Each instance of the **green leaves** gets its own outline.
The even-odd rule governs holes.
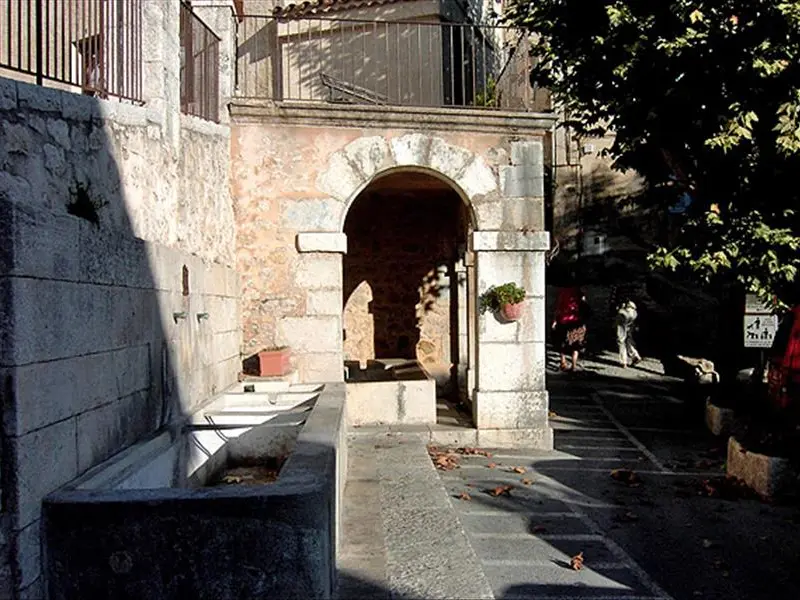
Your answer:
[[[735,115],[725,120],[720,133],[708,139],[706,143],[709,147],[716,148],[720,148],[725,152],[729,151],[745,140],[753,140],[753,125],[759,121],[758,116],[755,111],[744,111],[738,102],[731,105],[730,109]]]
[[[526,295],[525,289],[518,286],[513,282],[509,282],[498,286],[492,286],[485,291],[479,298],[479,311],[482,314],[488,311],[496,311],[501,309],[503,305],[520,303],[525,299]]]
[[[693,190],[692,211],[674,245],[653,254],[653,266],[689,272],[699,279],[735,278],[752,289],[779,291],[791,284],[798,268],[800,217],[785,212],[800,204],[800,188],[795,181],[800,169],[800,0],[664,0],[648,2],[612,0],[588,3],[577,0],[509,0],[506,13],[508,23],[527,27],[538,36],[531,53],[539,64],[535,77],[569,113],[573,131],[580,134],[609,132],[613,120],[615,141],[609,153],[616,167],[637,169],[655,189],[674,178]]]
[[[800,151],[800,91],[795,90],[793,100],[784,103],[779,106],[777,111],[778,121],[773,130],[778,134],[776,140],[780,153],[786,156],[797,155]]]

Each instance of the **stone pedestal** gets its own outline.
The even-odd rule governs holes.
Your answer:
[[[477,357],[477,376],[473,412],[474,421],[479,430],[514,430],[521,443],[530,439],[530,444],[547,449],[552,448],[552,434],[548,421],[548,396],[545,385],[546,345],[545,300],[545,268],[544,253],[549,247],[549,236],[548,232],[476,231],[472,237],[472,249],[475,253],[477,274],[477,295],[483,294],[489,287],[512,282],[524,288],[527,293],[523,315],[519,322],[503,323],[493,313],[478,314]]]
[[[296,235],[296,246],[299,256],[294,271],[295,285],[306,292],[305,309],[301,315],[281,318],[278,327],[278,340],[292,349],[296,367],[303,382],[340,382],[344,380],[344,367],[342,329],[342,258],[347,249],[347,238],[343,233],[305,232]]]

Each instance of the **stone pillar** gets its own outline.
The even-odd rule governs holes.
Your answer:
[[[467,268],[462,257],[454,264],[454,271],[456,286],[457,317],[458,323],[457,329],[458,333],[457,345],[458,355],[454,357],[457,361],[456,381],[458,386],[459,398],[465,398],[469,396],[467,376],[469,364],[469,316],[467,302],[468,295],[467,280]]]
[[[295,273],[295,283],[298,288],[305,290],[306,302],[304,315],[296,317],[283,317],[278,324],[278,340],[290,347],[298,369],[301,382],[310,383],[344,381],[344,375],[342,307],[343,303],[342,258],[347,249],[346,235],[342,233],[311,232],[297,234],[296,245],[300,254]]]
[[[527,446],[552,449],[552,431],[548,423],[548,396],[545,384],[546,346],[545,291],[545,268],[544,253],[549,247],[549,233],[540,231],[525,233],[517,231],[475,231],[472,237],[472,248],[476,255],[477,295],[482,294],[491,286],[512,282],[525,288],[527,293],[525,310],[521,319],[514,323],[501,323],[494,314],[486,313],[478,316],[477,363],[477,385],[473,411],[478,430],[497,430],[497,444],[512,442]]]
[[[468,400],[472,405],[473,419],[475,419],[474,396],[474,391],[476,388],[476,370],[477,354],[476,350],[477,346],[476,340],[477,336],[477,296],[474,292],[476,285],[474,258],[474,253],[468,250],[464,258],[464,262],[466,269],[466,279],[468,292],[466,305],[467,311],[468,361],[467,380]]]
[[[163,121],[163,135],[177,151],[180,138],[180,42],[179,37],[180,3],[164,2],[144,2],[143,7],[143,36],[142,51],[143,73],[143,98],[147,105],[159,113]]]
[[[226,124],[230,122],[228,106],[233,95],[235,78],[236,60],[236,41],[237,23],[233,0],[192,0],[192,10],[219,38],[219,115],[220,123]]]

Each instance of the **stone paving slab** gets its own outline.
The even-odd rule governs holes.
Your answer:
[[[349,441],[349,476],[345,491],[345,516],[340,564],[340,585],[337,596],[340,600],[354,598],[433,599],[466,598],[484,599],[494,598],[478,559],[448,498],[448,494],[429,459],[424,439],[418,437],[379,429],[370,434],[354,436]]]
[[[519,561],[550,565],[557,565],[563,568],[569,567],[569,560],[580,552],[584,553],[587,568],[593,564],[619,563],[617,556],[604,542],[603,538],[588,531],[584,533],[570,534],[526,534],[509,534],[483,535],[470,531],[470,542],[481,561]]]
[[[351,444],[356,457],[346,495],[345,535],[352,533],[342,552],[343,579],[352,593],[340,593],[341,600],[358,597],[421,600],[425,598],[533,598],[537,600],[671,600],[706,600],[794,598],[796,593],[770,595],[759,573],[785,592],[799,589],[793,563],[797,537],[787,533],[787,519],[800,522],[791,509],[678,495],[701,476],[713,474],[692,463],[710,443],[699,421],[697,430],[672,428],[681,422],[676,415],[685,408],[653,374],[610,368],[602,372],[600,395],[592,387],[592,374],[560,377],[549,383],[552,410],[562,419],[555,436],[555,453],[526,449],[493,451],[493,457],[461,456],[459,470],[435,471],[425,452],[426,436],[381,428],[359,433]],[[624,466],[633,467],[643,480],[640,487],[628,487],[609,478],[611,469]],[[515,485],[510,496],[491,497],[483,491],[499,485]],[[578,573],[568,567],[569,557],[583,551],[586,566]],[[451,447],[480,445],[453,429]],[[652,416],[637,403],[637,394],[655,408]],[[526,473],[510,472],[513,466],[525,466]],[[670,585],[667,594],[654,580]],[[459,500],[461,492],[470,493],[471,500]],[[641,379],[645,388],[631,387]]]
[[[486,568],[496,599],[522,598],[538,600],[542,597],[558,598],[563,600],[609,598],[619,599],[646,598],[653,600],[657,598],[637,577],[635,573],[626,568],[598,568],[586,567],[578,572],[567,569],[557,564],[527,564],[521,563],[515,564],[488,564]],[[534,570],[536,574],[535,579],[530,575]]]
[[[499,514],[493,511],[478,511],[469,512],[460,512],[459,517],[466,530],[474,535],[489,534],[517,536],[521,535],[544,534],[555,532],[568,535],[587,533],[587,527],[573,512],[543,512],[511,513]]]

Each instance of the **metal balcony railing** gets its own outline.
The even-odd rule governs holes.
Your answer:
[[[0,75],[5,71],[12,71],[36,84],[71,89],[102,98],[112,96],[138,101],[142,101],[142,0],[3,0],[0,4]]]
[[[239,25],[237,55],[237,97],[285,102],[343,103],[400,106],[441,107],[468,107],[527,111],[538,110],[535,90],[529,85],[530,60],[527,35],[516,29],[494,26],[421,21],[377,21],[312,18],[285,19],[261,16],[244,16]]]
[[[188,4],[181,2],[180,9],[180,43],[181,53],[180,84],[181,112],[215,122],[219,121],[219,38],[192,10]]]

